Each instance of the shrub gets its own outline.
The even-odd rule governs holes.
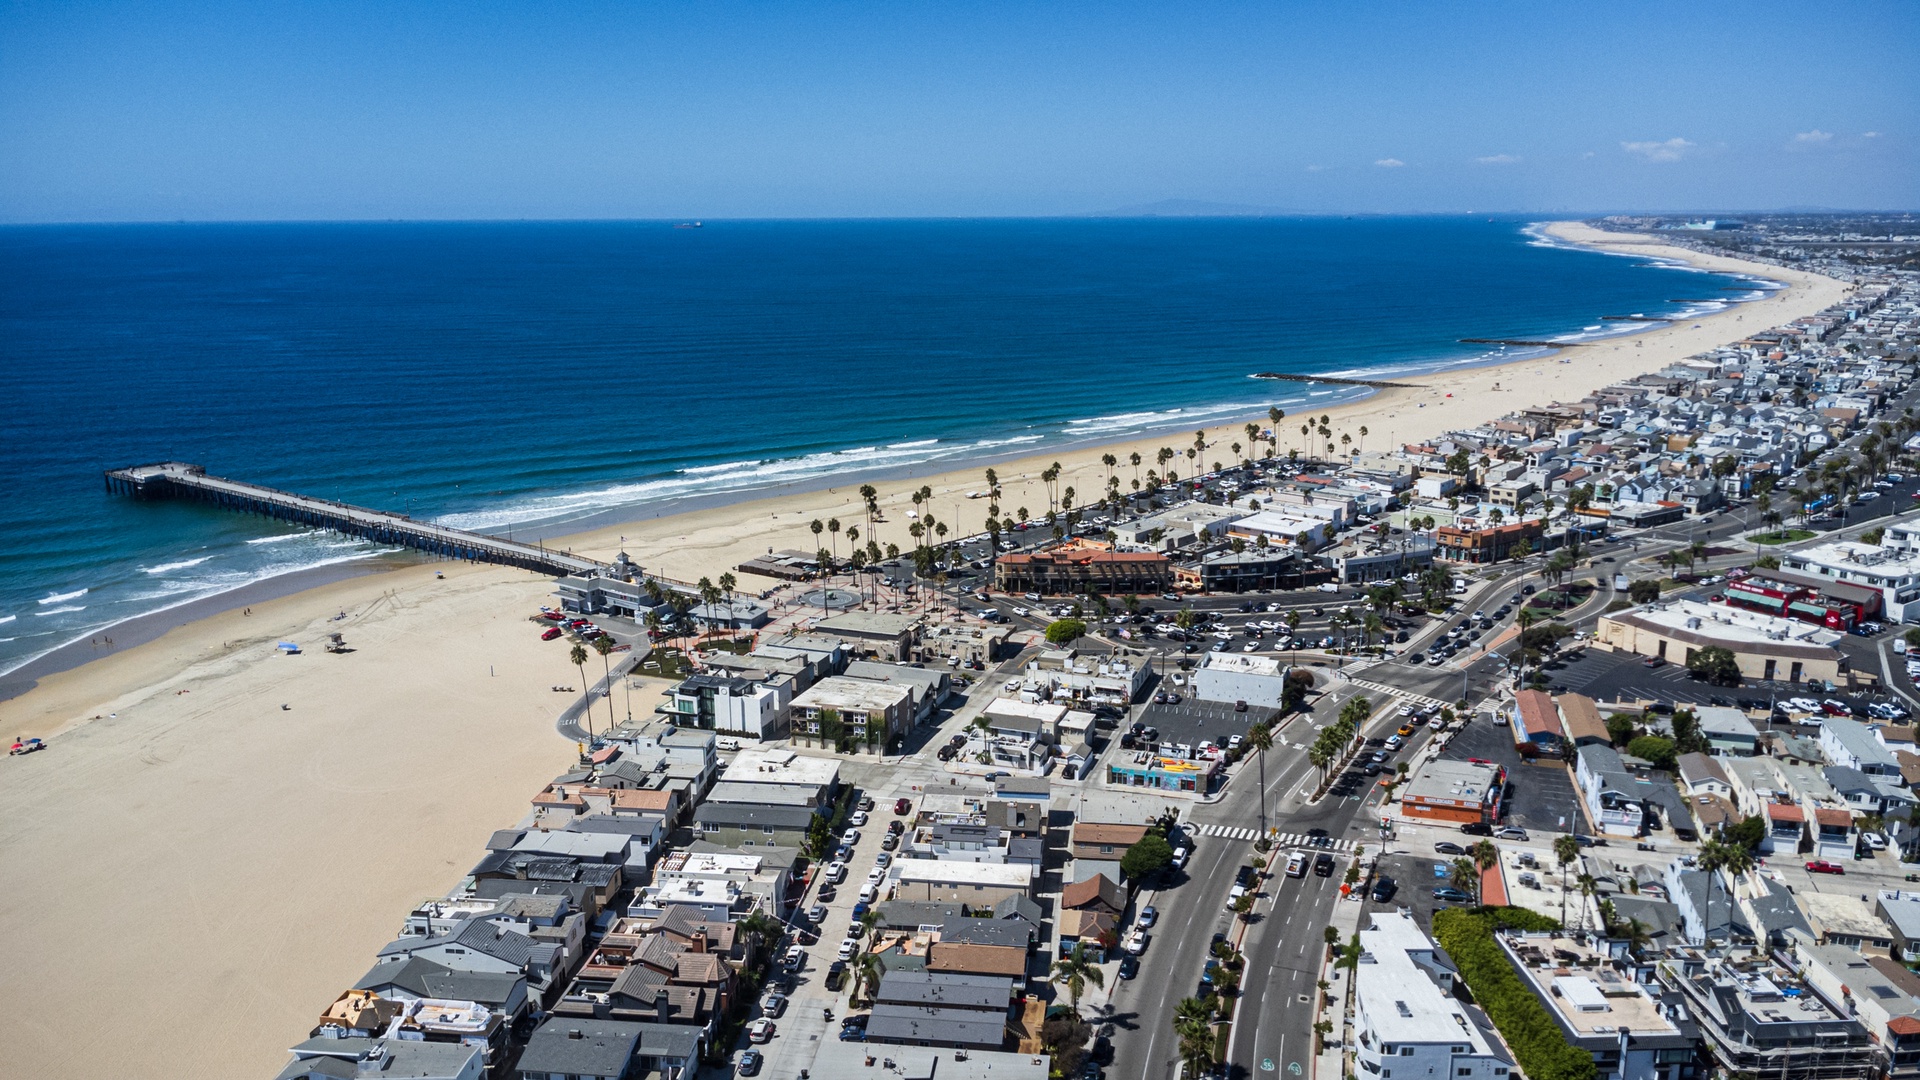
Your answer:
[[[1520,979],[1493,938],[1494,929],[1504,923],[1523,920],[1510,909],[1478,912],[1451,909],[1437,912],[1433,918],[1434,938],[1449,952],[1469,990],[1511,1048],[1520,1067],[1530,1080],[1592,1080],[1597,1075],[1594,1060],[1587,1052],[1567,1043],[1552,1016]]]
[[[1672,770],[1677,760],[1673,741],[1659,736],[1642,735],[1630,741],[1626,749],[1629,755],[1643,759],[1660,769]]]
[[[1086,633],[1087,625],[1084,621],[1068,618],[1053,621],[1045,628],[1045,637],[1049,643],[1059,645],[1069,644]]]

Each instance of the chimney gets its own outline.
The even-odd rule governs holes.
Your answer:
[[[568,1029],[567,1034],[567,1038],[571,1040],[579,1040],[583,1038],[582,1032],[577,1029]]]
[[[708,952],[708,937],[706,929],[702,927],[692,935],[690,946],[691,951],[695,953],[704,954]]]

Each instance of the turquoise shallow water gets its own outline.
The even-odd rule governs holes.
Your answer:
[[[114,622],[298,568],[369,556],[371,546],[188,505],[137,505],[104,495],[101,469],[160,459],[190,460],[227,475],[481,528],[557,531],[594,515],[650,516],[680,500],[1132,434],[1312,402],[1325,389],[1250,380],[1253,371],[1353,373],[1484,361],[1461,337],[1542,338],[1596,332],[1602,315],[1700,310],[1679,300],[1737,298],[1750,282],[1543,244],[1520,221],[1454,218],[1019,220],[650,223],[322,224],[0,228],[0,465],[11,482],[0,506],[0,671]]]

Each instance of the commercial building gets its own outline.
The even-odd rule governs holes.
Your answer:
[[[1225,536],[1228,523],[1246,515],[1246,510],[1201,503],[1191,503],[1144,515],[1130,522],[1114,525],[1116,550],[1168,551],[1203,543]]]
[[[1680,600],[1633,608],[1601,616],[1594,640],[1615,649],[1685,665],[1700,648],[1719,647],[1731,650],[1744,679],[1798,682],[1812,680],[1846,682],[1849,668],[1846,658],[1834,645],[1840,638],[1839,632],[1812,624],[1718,604]]]
[[[893,889],[892,899],[965,904],[969,909],[989,908],[1012,896],[1029,896],[1032,885],[1032,867],[1024,864],[1002,864],[936,859],[899,859],[889,869],[887,879]]]
[[[1515,694],[1513,703],[1509,707],[1512,730],[1518,742],[1529,743],[1542,750],[1553,750],[1558,748],[1566,737],[1559,709],[1550,695],[1543,691],[1533,690],[1521,690]]]
[[[886,661],[911,660],[923,617],[918,614],[851,611],[814,621],[814,634],[840,638],[849,643],[854,652],[875,656]]]
[[[1204,794],[1210,792],[1214,781],[1222,766],[1221,758],[1193,760],[1164,756],[1145,751],[1122,751],[1109,751],[1106,757],[1107,781],[1110,786],[1147,787],[1159,790]]]
[[[1303,507],[1291,507],[1286,510],[1263,510],[1232,522],[1228,527],[1228,535],[1254,545],[1264,542],[1268,547],[1312,551],[1324,545],[1336,524],[1332,519],[1304,512]]]
[[[1012,553],[1000,556],[995,564],[996,588],[1009,593],[1034,593],[1043,595],[1148,594],[1164,592],[1173,586],[1172,565],[1166,555],[1155,552],[1115,551],[1083,542],[1027,553]]]
[[[1275,710],[1282,706],[1287,666],[1279,658],[1253,654],[1220,652],[1205,654],[1200,667],[1192,674],[1192,693],[1200,700],[1228,704],[1245,701],[1250,709]]]
[[[1499,820],[1507,773],[1503,766],[1435,758],[1421,768],[1402,791],[1401,810],[1405,817],[1456,824],[1471,823],[1494,823]]]
[[[1844,541],[1824,544],[1781,554],[1782,568],[1816,578],[1861,586],[1877,591],[1881,597],[1881,609],[1888,619],[1903,623],[1920,621],[1920,552],[1889,546],[1876,546]]]
[[[1543,545],[1544,527],[1540,521],[1531,519],[1506,525],[1472,528],[1455,525],[1442,526],[1435,530],[1436,548],[1435,554],[1442,559],[1480,564],[1504,561],[1514,556],[1516,548],[1524,542],[1529,550],[1538,551]]]
[[[1423,934],[1409,909],[1371,912],[1371,926],[1358,932],[1361,954],[1354,975],[1356,1051],[1360,1076],[1389,1079],[1394,1076],[1494,1080],[1518,1073],[1483,1013],[1462,1003],[1455,991],[1456,970],[1450,959]]]
[[[1095,653],[1074,649],[1046,648],[1027,662],[1022,672],[1019,690],[1022,696],[1080,707],[1108,706],[1125,707],[1141,692],[1151,674],[1147,655],[1123,651]]]

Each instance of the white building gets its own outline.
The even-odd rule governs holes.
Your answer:
[[[1286,667],[1278,658],[1251,654],[1224,653],[1207,653],[1201,666],[1192,677],[1193,694],[1201,700],[1219,703],[1247,702],[1250,709],[1277,709],[1281,707]]]
[[[1289,508],[1289,511],[1264,510],[1240,519],[1229,525],[1227,535],[1253,543],[1264,538],[1271,546],[1294,547],[1301,535],[1307,536],[1306,549],[1313,550],[1323,546],[1335,524],[1326,518],[1293,511],[1300,508]]]
[[[1362,952],[1354,977],[1358,1075],[1375,1080],[1434,1077],[1461,1080],[1492,1080],[1518,1073],[1496,1039],[1479,1027],[1453,992],[1456,969],[1421,931],[1407,908],[1392,912],[1373,912],[1371,928],[1358,933]]]
[[[1781,558],[1784,569],[1874,589],[1882,593],[1882,606],[1886,619],[1903,623],[1920,621],[1920,550],[1907,545],[1914,544],[1914,526],[1892,526],[1888,532],[1888,543],[1878,547],[1854,542],[1827,543],[1783,554]]]

